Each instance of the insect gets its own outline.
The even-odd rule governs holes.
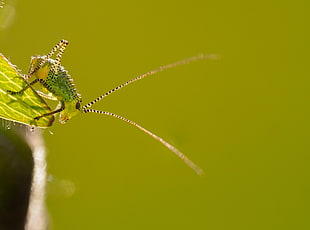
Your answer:
[[[60,40],[46,56],[36,56],[32,57],[28,74],[24,77],[16,76],[16,79],[8,79],[4,76],[0,76],[11,83],[6,91],[0,89],[0,116],[6,119],[38,127],[46,128],[53,124],[55,114],[59,114],[59,121],[63,124],[79,113],[94,113],[106,115],[114,117],[124,121],[136,127],[153,138],[158,141],[170,150],[182,160],[199,175],[203,174],[203,170],[193,162],[174,146],[170,144],[160,137],[136,123],[126,118],[110,112],[92,109],[93,105],[114,92],[134,82],[164,70],[177,66],[204,59],[213,59],[216,55],[201,55],[188,58],[184,60],[163,66],[136,77],[118,86],[103,94],[94,100],[83,106],[81,104],[81,96],[77,91],[71,77],[61,64],[61,59],[68,44],[66,40]],[[10,114],[4,115],[7,108],[4,104],[15,104],[23,109],[27,118],[18,117],[10,118]],[[58,101],[58,105],[55,110],[51,110],[43,99],[44,98]],[[42,86],[40,91],[32,89],[34,84],[39,84]],[[53,54],[56,54],[56,58],[52,59]],[[35,79],[30,81],[33,76]],[[5,100],[2,100],[4,96]]]

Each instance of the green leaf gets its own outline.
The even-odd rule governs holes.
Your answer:
[[[34,89],[30,87],[21,94],[12,95],[7,92],[8,90],[17,92],[21,90],[27,86],[27,82],[15,67],[0,53],[0,118],[19,123],[40,127],[46,127],[51,126],[54,120],[54,116],[41,117],[38,121],[33,118],[51,112],[50,108]]]

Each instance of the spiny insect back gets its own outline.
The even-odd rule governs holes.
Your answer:
[[[217,55],[212,54],[208,55],[201,55],[192,57],[170,64],[158,68],[136,77],[118,86],[103,94],[94,100],[83,106],[81,106],[81,98],[76,89],[70,77],[65,69],[61,65],[61,59],[68,42],[62,39],[46,56],[36,56],[32,58],[30,69],[28,75],[25,79],[28,81],[34,75],[36,79],[29,83],[26,87],[19,91],[7,91],[12,95],[21,94],[28,88],[36,83],[40,83],[43,88],[41,92],[37,91],[38,94],[45,98],[59,101],[57,108],[53,111],[52,111],[33,118],[37,120],[59,113],[59,121],[64,124],[65,123],[79,112],[86,113],[94,113],[106,115],[114,117],[124,121],[136,127],[153,138],[158,141],[170,150],[182,160],[199,175],[203,174],[203,170],[193,162],[180,151],[172,145],[150,131],[144,128],[138,124],[126,118],[110,112],[97,110],[91,108],[93,105],[114,92],[134,82],[164,70],[196,61],[206,59],[216,59]],[[56,53],[56,59],[50,59]]]

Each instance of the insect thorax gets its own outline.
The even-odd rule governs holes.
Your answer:
[[[55,60],[53,59],[48,59],[41,67],[36,70],[33,74],[36,78],[44,80],[43,87],[47,93],[52,93],[54,97],[62,101],[67,102],[81,101],[80,95],[77,91],[73,82],[73,80],[63,66],[60,66],[57,74],[54,70]],[[31,66],[30,64],[29,74],[33,72],[40,64],[44,60],[44,56],[34,56],[31,60]]]

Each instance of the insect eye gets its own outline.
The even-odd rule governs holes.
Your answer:
[[[75,107],[78,111],[80,108],[80,102],[77,102],[75,106]]]

